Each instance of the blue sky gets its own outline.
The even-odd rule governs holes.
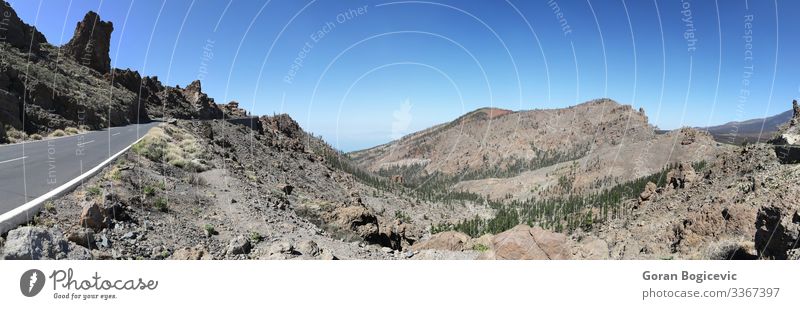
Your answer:
[[[562,107],[607,96],[622,103],[645,108],[652,123],[668,130],[684,125],[701,126],[772,115],[789,109],[789,103],[800,91],[799,65],[800,5],[797,1],[600,0],[476,1],[332,1],[262,0],[258,1],[126,0],[18,0],[10,2],[24,21],[34,25],[56,46],[69,41],[77,21],[90,9],[114,23],[111,52],[112,66],[137,70],[146,75],[156,75],[167,85],[183,85],[202,78],[204,91],[221,103],[236,99],[256,114],[288,113],[304,127],[345,151],[365,148],[389,141],[393,137],[454,119],[465,112],[488,105],[516,110]]]

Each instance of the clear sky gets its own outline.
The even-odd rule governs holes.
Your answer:
[[[157,76],[168,85],[183,85],[202,78],[204,91],[221,103],[236,99],[256,114],[288,113],[304,127],[345,151],[373,146],[411,132],[454,119],[465,112],[489,105],[513,110],[564,107],[603,96],[647,110],[651,122],[666,130],[684,126],[703,126],[776,114],[790,108],[789,102],[800,93],[800,20],[800,1],[690,0],[560,0],[428,1],[239,0],[197,1],[187,0],[20,0],[9,1],[24,21],[34,25],[56,46],[68,41],[78,20],[90,9],[114,23],[111,52],[112,66]]]

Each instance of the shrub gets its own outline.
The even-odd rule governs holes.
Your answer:
[[[472,249],[476,251],[483,252],[489,250],[489,247],[483,244],[475,244]]]
[[[91,186],[87,188],[86,191],[89,196],[99,196],[101,193],[101,188],[97,186]]]
[[[66,134],[71,135],[75,135],[80,133],[79,129],[74,127],[68,127],[64,130]]]
[[[54,131],[49,134],[49,137],[62,137],[67,135],[67,133],[63,130],[59,129]]]
[[[54,213],[56,209],[56,207],[53,201],[49,200],[44,203],[44,209],[49,212]]]
[[[251,242],[254,244],[261,242],[264,238],[260,233],[254,231],[250,233],[249,237]]]
[[[143,192],[145,196],[154,196],[155,194],[155,189],[153,186],[147,185],[143,188]]]
[[[167,212],[169,211],[167,199],[163,197],[159,197],[155,202],[154,206],[155,206],[156,209],[162,212]]]
[[[205,231],[206,235],[211,236],[216,235],[219,233],[215,230],[214,226],[208,223],[203,226],[203,230]]]
[[[28,137],[32,140],[42,140],[43,138],[43,136],[39,134],[33,134]]]

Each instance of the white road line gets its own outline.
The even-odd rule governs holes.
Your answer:
[[[78,146],[82,146],[93,142],[96,140],[91,140],[91,141],[80,143],[79,142]]]
[[[117,133],[112,134],[112,136],[116,136],[120,134],[119,132]]]
[[[27,156],[24,156],[19,158],[13,159],[12,159],[4,161],[0,161],[0,164],[7,163],[20,160],[27,158]]]

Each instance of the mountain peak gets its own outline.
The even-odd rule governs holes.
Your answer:
[[[0,36],[4,41],[17,48],[25,52],[29,51],[35,54],[39,52],[41,43],[47,43],[45,36],[34,27],[27,24],[20,19],[15,11],[6,0],[0,6],[0,10],[4,20],[0,29]]]
[[[91,68],[103,74],[110,72],[111,66],[110,55],[109,57],[111,33],[113,32],[113,23],[109,21],[102,21],[99,15],[93,11],[89,11],[84,17],[82,21],[78,22],[72,39],[63,47],[67,56],[77,61],[83,65]]]

